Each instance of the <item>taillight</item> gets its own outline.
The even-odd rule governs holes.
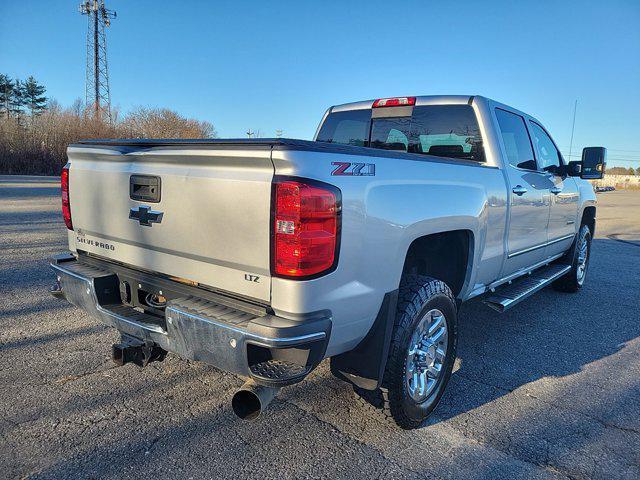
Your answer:
[[[397,97],[391,98],[378,99],[373,102],[372,108],[376,108],[398,106],[411,106],[415,105],[416,97]]]
[[[272,273],[276,276],[300,278],[318,276],[333,269],[337,262],[340,229],[341,199],[339,188],[320,182],[305,180],[281,179],[274,182],[273,211]]]
[[[67,163],[64,167],[61,173],[61,185],[62,207],[62,212],[64,220],[66,225],[69,230],[73,230],[70,206],[69,185],[69,166]]]

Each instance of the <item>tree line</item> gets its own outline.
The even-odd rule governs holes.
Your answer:
[[[8,75],[0,74],[0,174],[59,175],[62,168],[67,161],[66,150],[68,145],[83,139],[100,138],[213,138],[217,136],[214,126],[210,122],[187,118],[174,111],[164,108],[153,108],[139,107],[123,115],[116,109],[112,111],[112,122],[107,122],[95,115],[92,105],[86,105],[79,99],[70,106],[64,107],[54,100],[46,96],[46,88],[31,76],[25,80],[11,79]]]
[[[634,170],[634,168],[630,167],[629,168],[623,167],[612,167],[606,169],[606,174],[615,175],[640,175],[640,167],[639,167]]]
[[[13,116],[17,118],[21,117],[26,109],[32,117],[39,115],[43,112],[46,107],[47,97],[44,96],[46,89],[43,85],[39,84],[33,76],[29,76],[24,82],[18,79],[14,80],[4,74],[0,74],[0,106],[2,114],[6,118]]]

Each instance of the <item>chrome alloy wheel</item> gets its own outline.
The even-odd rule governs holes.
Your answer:
[[[406,384],[410,397],[417,403],[423,403],[434,390],[440,378],[446,358],[448,338],[447,324],[443,313],[437,309],[431,309],[421,318],[412,335],[406,357]]]
[[[577,282],[579,285],[583,285],[586,274],[588,255],[588,234],[583,234],[585,235],[581,235],[577,247],[578,256],[577,260],[576,273]]]

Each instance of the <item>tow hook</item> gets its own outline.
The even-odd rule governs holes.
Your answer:
[[[121,343],[112,345],[112,359],[117,366],[122,366],[128,363],[133,363],[141,367],[145,367],[150,363],[156,361],[163,361],[168,352],[152,343],[146,343],[140,340],[122,335]]]

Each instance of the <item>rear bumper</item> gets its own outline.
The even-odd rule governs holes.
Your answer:
[[[99,267],[81,262],[72,255],[64,254],[53,259],[51,266],[58,280],[51,293],[58,298],[63,298],[126,335],[138,339],[189,359],[203,361],[225,371],[253,378],[257,383],[277,387],[299,382],[323,359],[330,334],[331,318],[320,318],[295,321],[268,314],[256,314],[255,309],[242,309],[242,304],[234,299],[232,303],[221,304],[192,295],[176,296],[167,302],[163,317],[146,313],[123,303],[121,298],[119,273],[105,265]]]

